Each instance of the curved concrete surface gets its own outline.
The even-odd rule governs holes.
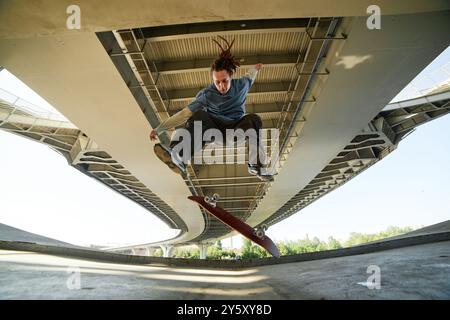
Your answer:
[[[0,241],[0,255],[0,299],[450,299],[450,220],[403,235],[351,248],[283,257],[279,259],[251,259],[243,261],[225,261],[161,258],[123,255],[79,248],[60,247],[56,242],[50,245],[21,242],[17,240],[46,242],[48,238],[42,237],[9,227],[1,230],[9,230],[9,241]],[[379,270],[380,289],[368,289],[368,281],[375,269]],[[80,288],[73,287],[73,276],[80,274]],[[2,238],[6,239],[6,232],[2,232]]]
[[[19,229],[0,223],[0,240],[7,241],[23,242],[32,243],[37,243],[47,245],[67,247],[77,247],[73,245],[65,242],[64,242],[32,233]]]
[[[200,209],[190,201],[179,201],[192,194],[180,176],[172,172],[157,158],[152,149],[153,145],[148,138],[151,127],[120,75],[112,66],[111,60],[94,33],[78,33],[56,38],[50,37],[16,40],[0,40],[0,61],[6,68],[54,106],[58,106],[58,110],[78,128],[90,137],[117,161],[131,172],[141,182],[176,211],[187,225],[189,232],[180,237],[180,241],[189,240],[198,236],[204,230],[204,220]],[[167,172],[162,177],[160,172]]]
[[[62,242],[31,233],[5,225],[0,225],[0,249],[15,251],[25,251],[78,259],[86,259],[99,262],[122,264],[159,265],[178,267],[214,268],[225,269],[240,269],[252,267],[318,260],[365,254],[425,244],[450,241],[450,220],[433,225],[404,234],[352,247],[332,250],[283,256],[279,258],[247,259],[239,260],[214,260],[198,259],[164,258],[149,256],[129,255],[70,245],[66,245]]]
[[[450,299],[450,241],[446,241],[356,256],[251,268],[236,271],[181,267],[175,268],[160,266],[112,264],[57,257],[41,254],[16,251],[0,251],[0,299]],[[372,273],[367,273],[370,266],[379,268],[380,289],[369,289],[366,284]],[[79,288],[73,279],[79,273]]]
[[[273,18],[351,16],[365,16],[367,7],[373,4],[373,0],[341,0],[338,5],[333,0],[279,0],[275,2],[267,2],[261,5],[259,1],[207,0],[198,0],[194,2],[171,0],[156,0],[150,1],[130,0],[125,4],[120,0],[109,0],[107,7],[102,0],[79,0],[75,3],[80,6],[83,19],[82,28],[77,32],[92,32],[133,28],[137,26],[153,26],[211,21],[230,20],[260,19],[264,17]],[[5,2],[0,4],[0,19],[3,23],[0,32],[0,38],[27,38],[39,36],[59,35],[70,33],[66,26],[66,8],[73,3],[69,1],[51,0],[43,0],[30,5],[28,0],[17,0],[13,3]],[[447,0],[399,0],[395,1],[387,0],[377,0],[376,4],[382,8],[384,15],[403,14],[446,10],[450,7]]]

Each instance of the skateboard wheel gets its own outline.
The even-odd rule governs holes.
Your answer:
[[[265,234],[263,230],[259,229],[257,231],[256,229],[255,235],[259,238],[263,238]]]
[[[220,198],[219,194],[215,193],[212,195],[212,200],[214,201],[218,201]]]
[[[262,226],[261,224],[261,228],[263,231],[267,231],[268,227],[267,224],[263,224]]]

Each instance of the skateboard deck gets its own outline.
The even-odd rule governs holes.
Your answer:
[[[255,243],[259,245],[269,252],[273,256],[279,258],[280,256],[279,250],[272,240],[267,236],[265,235],[260,238],[255,233],[253,228],[244,222],[235,217],[224,209],[223,209],[218,206],[214,207],[205,201],[204,197],[200,196],[189,196],[188,199],[197,203],[211,214],[227,225]]]

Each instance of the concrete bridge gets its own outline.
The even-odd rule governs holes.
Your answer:
[[[254,2],[244,2],[236,9],[231,1],[199,1],[193,6],[185,2],[141,1],[110,1],[107,6],[101,6],[99,1],[80,1],[81,29],[67,29],[69,1],[44,1],[33,5],[20,1],[1,4],[0,65],[14,74],[54,106],[67,120],[47,119],[31,113],[10,101],[1,101],[0,128],[45,143],[65,156],[69,164],[136,202],[180,233],[172,239],[113,250],[147,250],[160,245],[167,247],[167,257],[174,245],[198,244],[204,250],[210,242],[233,235],[233,231],[187,200],[188,195],[221,194],[219,204],[254,227],[275,224],[290,216],[365,170],[397,148],[400,141],[417,126],[449,112],[449,92],[445,91],[390,105],[393,97],[448,46],[449,4],[445,1],[376,1],[382,12],[380,31],[367,28],[367,8],[372,1],[343,1],[339,6],[330,6],[327,1],[285,1],[261,6]],[[218,35],[235,40],[234,54],[242,59],[242,67],[236,76],[241,76],[252,64],[259,62],[265,64],[247,100],[248,111],[261,115],[265,129],[280,129],[279,173],[273,183],[264,183],[249,175],[244,165],[237,163],[222,165],[192,165],[185,176],[175,175],[153,155],[148,135],[151,129],[191,101],[198,90],[210,82],[208,63],[216,54],[212,39]]]

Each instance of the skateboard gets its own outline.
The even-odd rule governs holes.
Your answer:
[[[272,240],[268,236],[264,235],[267,228],[253,228],[244,222],[238,219],[224,209],[223,209],[216,205],[216,203],[219,197],[216,193],[212,197],[206,196],[205,197],[199,196],[189,196],[188,199],[198,204],[211,214],[227,225],[255,243],[259,245],[269,252],[273,257],[279,258],[280,256],[279,250]]]

